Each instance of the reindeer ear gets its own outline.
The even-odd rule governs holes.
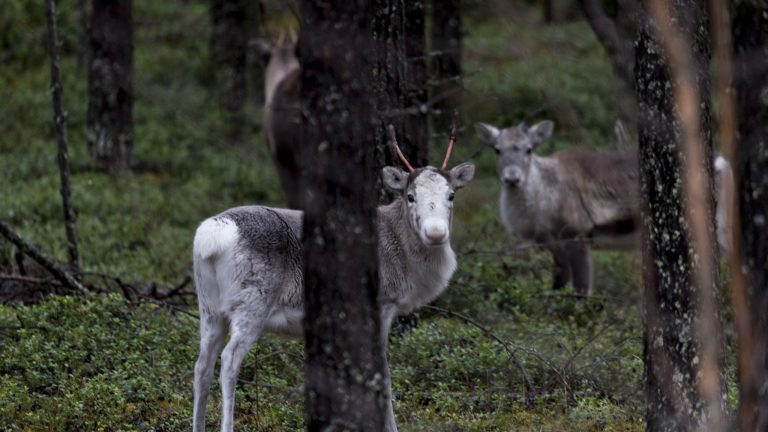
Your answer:
[[[539,145],[551,136],[553,131],[554,126],[554,122],[549,120],[545,120],[532,126],[528,130],[528,135],[531,140],[534,147]]]
[[[495,141],[500,133],[499,129],[491,125],[479,122],[475,124],[476,132],[481,141],[489,145],[493,146]]]
[[[473,179],[475,171],[475,165],[469,162],[465,162],[457,166],[450,170],[450,184],[454,189],[458,189],[463,187]]]
[[[391,189],[397,191],[403,190],[406,186],[409,174],[401,169],[391,166],[387,166],[382,169],[382,176],[384,184]]]

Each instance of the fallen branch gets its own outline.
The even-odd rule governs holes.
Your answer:
[[[486,327],[469,317],[460,313],[439,307],[430,305],[426,305],[424,308],[436,311],[446,315],[452,316],[460,319],[468,323],[477,328],[500,344],[507,352],[515,365],[522,374],[526,389],[525,404],[528,408],[532,407],[535,397],[535,389],[528,373],[522,363],[508,343]]]
[[[20,251],[28,256],[49,271],[51,275],[65,287],[82,293],[87,297],[91,296],[86,288],[67,271],[62,268],[44,254],[37,246],[21,237],[7,224],[0,219],[0,233],[12,243],[18,247]]]
[[[5,274],[0,274],[0,280],[7,281],[21,282],[24,283],[42,285],[51,285],[60,286],[61,284],[58,280],[52,279],[46,279],[27,276],[23,275]]]
[[[158,299],[166,299],[177,295],[191,282],[191,278],[187,275],[181,282],[168,292],[164,293],[158,293]]]

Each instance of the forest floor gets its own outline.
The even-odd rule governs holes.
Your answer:
[[[244,135],[239,141],[228,139],[227,120],[217,108],[213,66],[208,55],[208,13],[206,3],[135,0],[135,171],[116,178],[91,170],[84,140],[87,75],[76,63],[77,21],[71,2],[62,4],[64,102],[68,112],[77,226],[86,280],[114,292],[85,302],[77,297],[23,294],[34,302],[9,301],[0,308],[0,430],[190,430],[192,403],[192,377],[198,342],[191,271],[191,239],[199,221],[228,207],[256,203],[280,206],[282,197],[263,142],[260,108],[249,106]],[[537,11],[521,7],[510,10],[491,2],[466,2],[464,64],[467,87],[461,110],[463,126],[452,161],[474,160],[478,167],[475,181],[457,195],[453,243],[461,264],[446,293],[407,325],[401,323],[389,342],[396,411],[400,431],[533,431],[644,430],[639,254],[595,252],[595,297],[578,300],[571,290],[550,291],[550,257],[534,248],[517,248],[498,222],[498,189],[493,152],[482,147],[470,126],[476,121],[509,126],[543,105],[556,124],[552,150],[572,146],[613,147],[612,126],[618,115],[620,91],[601,47],[584,21],[544,26]],[[66,257],[58,185],[47,57],[43,46],[43,3],[24,0],[0,6],[3,55],[0,70],[0,217],[61,261]],[[303,429],[302,343],[266,335],[245,360],[236,394],[236,429],[243,431],[297,431]],[[165,292],[181,285],[176,301],[192,305],[191,314],[141,297],[153,289]],[[0,274],[17,268],[11,245],[0,240]],[[216,383],[209,404],[208,426],[216,429],[221,405]],[[433,161],[443,152],[445,131],[437,131],[430,152]],[[534,405],[526,408],[523,369],[535,387]],[[27,263],[29,274],[47,277],[43,270]],[[0,281],[0,290],[6,295],[15,285]]]

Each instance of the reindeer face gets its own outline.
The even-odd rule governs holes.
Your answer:
[[[533,151],[551,135],[554,126],[553,122],[548,120],[529,127],[524,124],[500,130],[490,124],[476,123],[476,131],[481,140],[494,149],[497,155],[497,172],[502,183],[506,186],[514,188],[523,186],[526,182],[533,157]]]
[[[256,51],[260,54],[265,67],[265,95],[268,103],[270,101],[278,84],[289,74],[299,68],[299,62],[296,50],[297,48],[297,42],[295,36],[292,32],[291,42],[283,41],[284,37],[281,35],[280,40],[274,43],[263,39],[259,39],[254,42]]]
[[[474,177],[474,165],[470,163],[465,163],[457,166],[448,172],[429,167],[418,169],[410,173],[394,167],[384,167],[383,172],[383,178],[386,185],[401,194],[400,199],[405,201],[406,217],[410,227],[418,236],[423,244],[429,246],[438,246],[446,244],[449,240],[454,197],[455,191],[467,184]]]

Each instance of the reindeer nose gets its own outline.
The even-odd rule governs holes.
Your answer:
[[[445,241],[447,237],[448,233],[446,227],[441,224],[429,224],[425,226],[425,235],[430,242],[435,243],[441,243]]]
[[[521,183],[521,179],[519,176],[512,174],[505,174],[502,179],[505,184],[511,186],[517,186]]]

